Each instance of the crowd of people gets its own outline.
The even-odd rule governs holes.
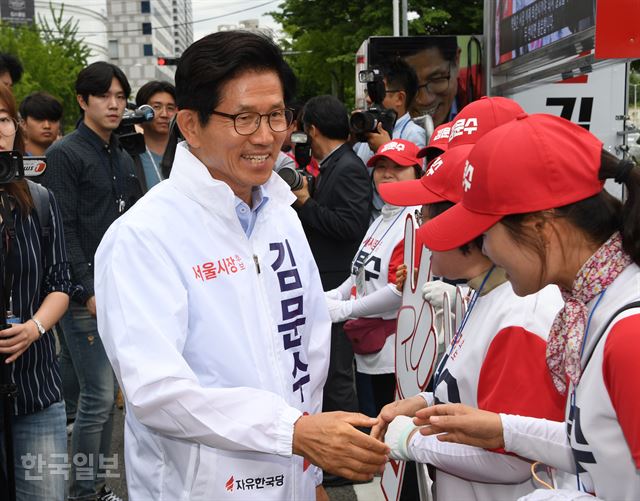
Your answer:
[[[459,48],[434,46],[379,64],[385,87],[383,105],[397,116],[392,129],[379,124],[356,142],[345,105],[330,95],[295,101],[295,77],[273,41],[249,32],[227,30],[193,42],[180,59],[173,82],[149,81],[136,92],[135,106],[149,105],[155,116],[138,127],[145,146],[131,151],[120,129],[132,90],[125,74],[113,63],[93,62],[78,73],[75,90],[82,116],[71,133],[62,136],[63,106],[44,90],[30,94],[18,105],[11,91],[24,72],[16,57],[0,53],[0,151],[46,158],[46,172],[33,181],[17,177],[0,184],[2,306],[8,319],[0,335],[3,377],[18,390],[1,404],[11,407],[0,443],[0,480],[22,500],[120,500],[106,482],[118,467],[111,450],[116,397],[121,391],[126,411],[124,431],[128,497],[133,500],[220,499],[329,500],[325,487],[368,481],[382,473],[389,459],[408,461],[400,500],[419,500],[416,463],[428,464],[436,500],[630,500],[640,498],[640,409],[635,400],[640,307],[640,172],[633,162],[617,159],[588,131],[560,117],[526,113],[514,100],[488,96],[464,105],[456,100]],[[396,320],[408,271],[404,259],[405,220],[414,222],[419,249],[430,249],[433,279],[419,285],[441,332],[456,285],[467,291],[467,307],[449,344],[440,347],[432,379],[426,392],[396,401]],[[411,116],[428,112],[437,126],[430,138]],[[609,179],[625,186],[625,202],[608,194],[603,182]],[[284,167],[298,170],[295,185],[277,172]]]

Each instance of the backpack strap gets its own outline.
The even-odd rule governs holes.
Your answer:
[[[609,327],[618,316],[623,312],[627,310],[640,307],[640,301],[634,301],[623,306],[619,309],[611,316],[606,324],[599,334],[596,341],[593,346],[587,357],[583,366],[583,373],[586,367],[591,359],[594,352],[602,337]]]
[[[49,191],[41,185],[27,179],[26,181],[32,198],[41,228],[42,236],[47,240],[50,236],[51,227],[50,222],[50,212],[49,208],[50,204],[50,200]]]

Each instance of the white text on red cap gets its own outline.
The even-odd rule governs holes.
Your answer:
[[[451,141],[456,137],[466,133],[470,135],[477,131],[478,125],[478,119],[474,117],[466,119],[463,118],[456,121],[451,128],[451,131],[449,137],[449,141]]]
[[[400,151],[404,151],[405,150],[405,146],[404,144],[393,141],[392,141],[382,146],[380,153],[383,153],[390,150]]]
[[[443,161],[441,157],[437,157],[432,163],[427,171],[425,175],[427,176],[431,176],[432,175],[443,165]]]
[[[471,190],[472,180],[474,171],[474,167],[470,164],[468,159],[465,164],[462,184],[465,192]]]
[[[440,129],[435,136],[430,140],[433,141],[431,142],[440,140],[446,137],[448,138],[451,132],[451,127],[445,127],[441,129]]]

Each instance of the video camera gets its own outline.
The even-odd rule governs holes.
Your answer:
[[[132,156],[143,154],[146,150],[146,146],[144,141],[144,137],[141,133],[137,132],[133,125],[146,122],[153,120],[155,114],[152,107],[146,104],[134,109],[126,109],[119,126],[114,132],[124,149]]]
[[[396,112],[391,109],[384,108],[382,103],[386,94],[386,89],[383,77],[379,69],[372,69],[359,71],[359,82],[367,84],[367,92],[373,104],[366,110],[353,113],[350,118],[350,127],[357,141],[362,142],[367,142],[367,133],[377,132],[378,123],[382,124],[383,129],[387,131],[391,138],[397,116]]]
[[[310,139],[307,134],[301,131],[296,131],[291,134],[291,143],[294,144],[294,155],[298,168],[294,168],[286,166],[281,167],[277,172],[280,176],[290,187],[293,192],[302,188],[304,184],[304,178],[306,178],[309,193],[312,194],[314,187],[315,178],[305,170],[311,160],[311,144]]]
[[[25,177],[36,177],[44,173],[46,166],[46,158],[33,156],[25,157],[18,151],[4,151],[0,152],[0,184],[7,184],[15,180],[23,179]]]

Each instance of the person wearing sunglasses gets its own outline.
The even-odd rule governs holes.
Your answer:
[[[285,105],[291,97],[284,75],[284,60],[278,47],[267,37],[239,30],[214,33],[194,42],[182,55],[176,71],[177,123],[185,140],[178,144],[169,178],[150,190],[128,214],[109,229],[98,250],[96,261],[96,290],[101,336],[126,400],[125,449],[129,498],[162,500],[258,499],[263,500],[328,499],[321,485],[322,469],[358,480],[367,480],[383,469],[388,447],[354,428],[371,425],[376,421],[358,413],[321,413],[322,395],[329,363],[330,320],[318,270],[298,216],[291,206],[296,198],[273,167],[294,115]]]

